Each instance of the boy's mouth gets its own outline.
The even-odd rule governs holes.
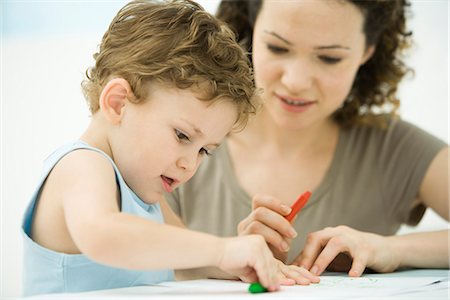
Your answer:
[[[175,180],[169,177],[167,177],[163,175],[161,175],[162,179],[168,183],[170,186],[174,181]]]
[[[174,186],[178,181],[178,180],[162,175],[161,174],[162,183],[163,187],[166,192],[170,193],[173,191],[174,187]]]

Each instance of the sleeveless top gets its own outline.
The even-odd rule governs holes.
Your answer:
[[[43,247],[33,241],[31,235],[31,229],[34,211],[44,182],[53,168],[64,155],[79,149],[87,149],[98,152],[108,158],[115,170],[117,184],[120,189],[121,211],[163,224],[163,218],[159,204],[146,204],[129,188],[123,179],[116,165],[108,155],[100,150],[92,147],[81,141],[77,141],[59,148],[44,161],[44,172],[33,195],[30,203],[25,213],[22,228],[24,250],[23,295],[28,296],[40,294],[77,292],[135,286],[174,280],[173,270],[157,270],[151,271],[131,270],[112,267],[98,263],[81,254],[70,254],[60,253]]]
[[[311,191],[312,196],[292,224],[299,235],[293,240],[288,256],[288,262],[292,261],[304,247],[307,234],[331,226],[346,225],[358,230],[385,235],[394,235],[402,224],[414,225],[418,223],[424,214],[426,208],[422,204],[412,207],[425,174],[437,153],[449,145],[408,122],[400,120],[392,120],[386,129],[369,126],[363,126],[341,129],[332,161],[322,181],[316,189]],[[212,155],[204,159],[195,175],[186,183],[179,187],[173,193],[165,195],[168,203],[181,218],[184,224],[191,229],[221,236],[236,236],[238,223],[251,213],[251,199],[253,195],[249,195],[240,184],[234,170],[226,141]],[[298,196],[305,191],[299,190]]]

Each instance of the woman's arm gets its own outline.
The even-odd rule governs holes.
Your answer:
[[[339,254],[344,253],[352,259],[349,275],[359,277],[367,266],[378,272],[390,272],[400,267],[435,268],[449,268],[449,231],[445,230],[433,232],[416,233],[386,237],[369,233],[357,231],[345,226],[332,227],[309,234],[304,248],[301,254],[295,259],[294,263],[305,267],[315,274],[321,274],[329,265],[336,270],[344,271],[339,268],[350,268],[347,266],[336,267],[340,261],[335,259]],[[448,147],[438,153],[428,168],[421,185],[417,201],[432,209],[448,221],[449,217],[449,155]]]
[[[367,267],[379,272],[390,272],[400,267],[438,268],[449,268],[449,230],[434,232],[409,234],[400,236],[396,235],[387,237],[367,232],[358,231],[346,226],[339,226],[328,228],[308,234],[304,249],[292,263],[304,267],[313,273],[319,275],[326,269],[338,271],[349,271],[349,276],[360,276]],[[262,234],[266,241],[273,246],[272,250],[276,257],[283,258],[283,244],[289,244],[294,232],[290,233],[293,229],[283,216],[287,214],[284,210],[280,201],[276,199],[260,195],[253,199],[253,209],[251,214],[239,224],[238,231],[240,235],[251,234]],[[429,167],[422,182],[418,197],[419,201],[436,212],[445,219],[449,221],[449,177],[448,173],[449,153],[447,147],[436,155]]]
[[[395,252],[399,254],[399,265],[411,267],[449,267],[449,231],[446,230],[437,232],[410,234],[396,237],[392,237],[392,242]],[[432,209],[443,218],[449,221],[450,208],[449,205],[449,148],[447,147],[439,152],[432,162],[422,182],[419,194],[419,201],[423,203],[427,207]]]
[[[433,160],[426,173],[421,185],[418,198],[420,202],[424,203],[425,206],[432,209],[443,218],[449,221],[449,216],[450,212],[449,203],[449,148],[447,147],[439,152]]]

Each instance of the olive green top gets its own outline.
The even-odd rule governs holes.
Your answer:
[[[333,159],[327,172],[317,189],[312,191],[312,196],[294,221],[293,225],[298,233],[291,247],[287,261],[294,259],[300,252],[304,245],[306,234],[329,226],[346,225],[358,230],[368,231],[383,235],[393,235],[403,223],[414,225],[420,221],[426,209],[423,205],[412,207],[424,176],[432,160],[447,144],[406,121],[391,121],[387,129],[383,129],[366,126],[341,130]],[[169,204],[189,228],[222,236],[232,236],[237,234],[237,224],[251,213],[251,198],[238,183],[229,155],[226,141],[209,157],[205,158],[194,177],[167,197]]]

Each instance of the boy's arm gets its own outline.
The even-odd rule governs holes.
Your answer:
[[[183,228],[187,228],[186,227],[179,216],[172,210],[170,206],[165,199],[164,201],[160,201],[161,210],[164,218],[164,223],[168,224]]]
[[[48,200],[57,201],[62,207],[61,214],[55,216],[64,218],[70,237],[81,252],[93,260],[106,265],[121,268],[140,270],[161,269],[184,269],[201,268],[209,266],[217,267],[234,274],[246,282],[259,281],[271,291],[279,289],[279,280],[277,274],[277,266],[269,249],[263,238],[257,235],[242,237],[221,238],[216,236],[156,222],[120,211],[118,200],[120,196],[116,181],[115,173],[109,160],[100,154],[93,151],[78,150],[66,155],[52,171],[55,179],[52,185],[58,191]]]
[[[240,279],[237,277],[229,274],[216,267],[205,267],[203,268],[185,269],[179,270],[175,270],[175,274],[176,280],[188,280],[209,278],[218,279]],[[175,214],[166,200],[160,202],[161,209],[164,217],[165,223],[173,225],[178,227],[185,228],[186,227],[177,214]]]
[[[205,279],[221,279],[238,280],[240,279],[236,276],[231,275],[216,267],[202,267],[204,268],[183,269],[175,270],[175,276],[176,280],[184,280]]]
[[[70,236],[80,251],[95,261],[116,267],[129,269],[192,268],[200,266],[217,266],[220,259],[217,254],[223,252],[223,239],[211,235],[151,221],[129,214],[121,212],[119,206],[119,192],[114,171],[111,164],[105,157],[98,153],[86,150],[79,150],[66,155],[56,166],[52,171],[57,179],[53,182],[58,188],[55,200],[60,199],[66,223]],[[194,245],[202,245],[201,249]]]

